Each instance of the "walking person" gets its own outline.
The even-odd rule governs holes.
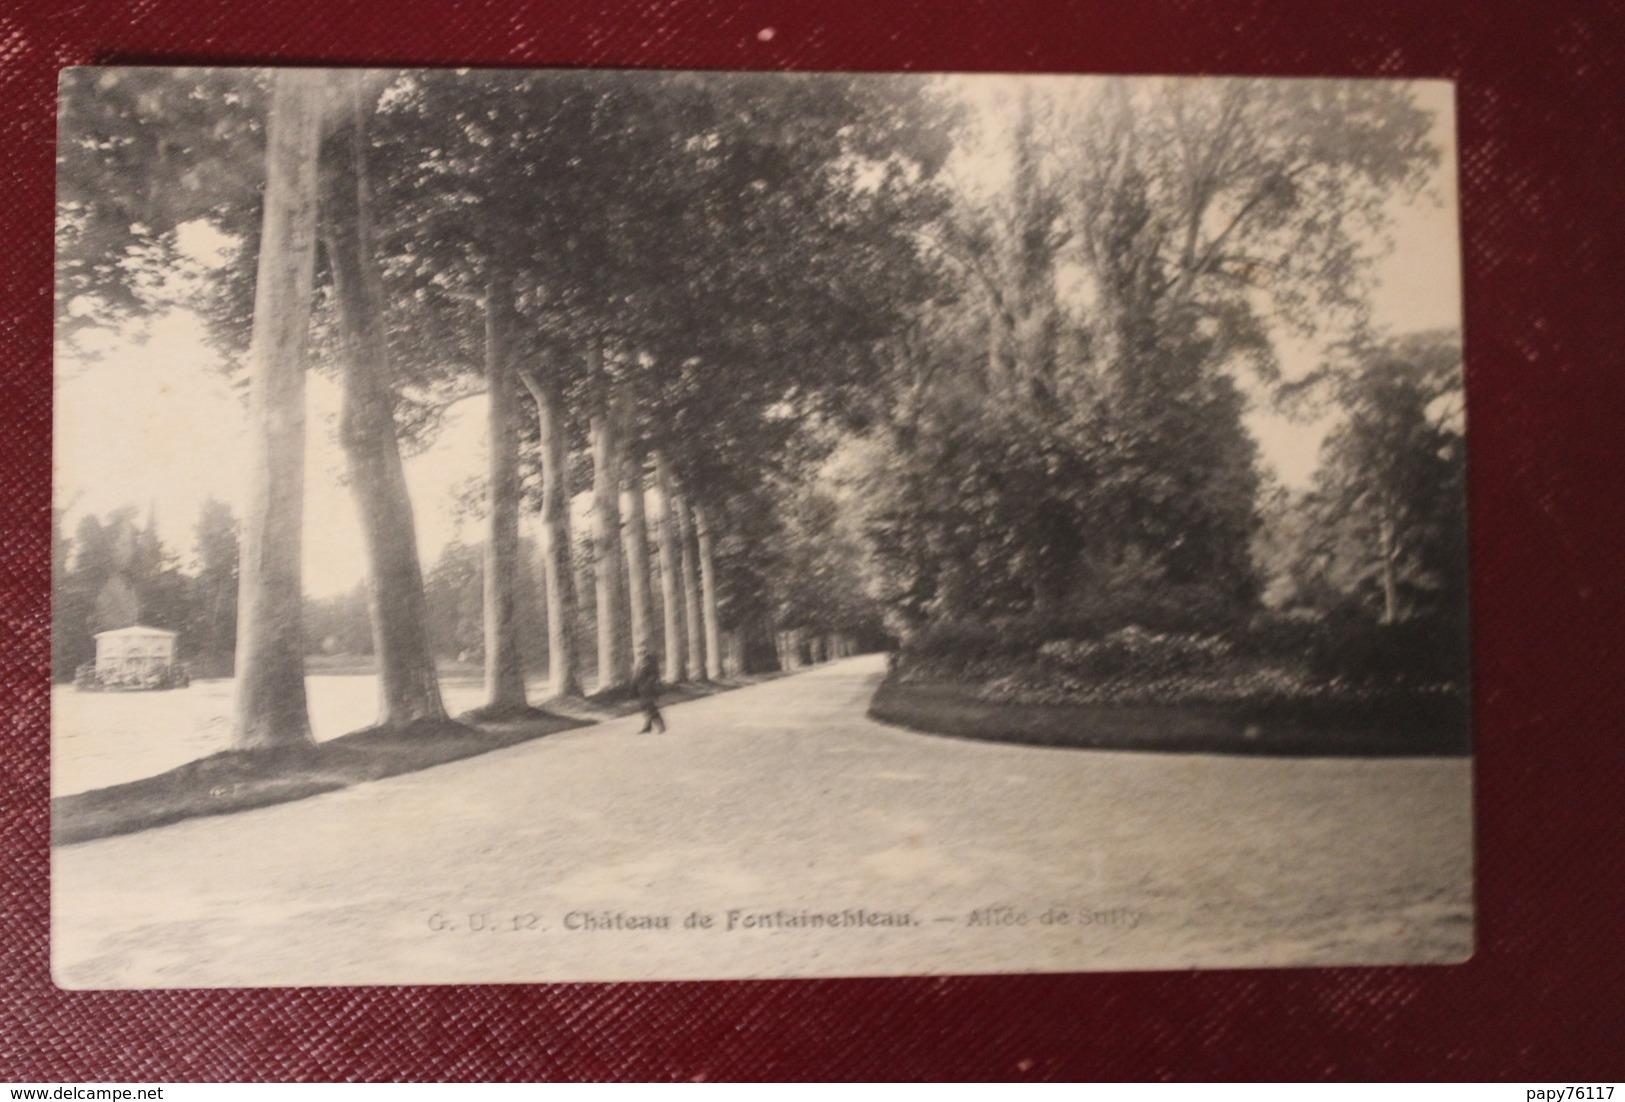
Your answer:
[[[652,729],[663,734],[666,730],[666,726],[658,706],[658,696],[661,683],[659,662],[650,648],[644,647],[634,675],[633,683],[646,722],[639,733],[650,733]]]

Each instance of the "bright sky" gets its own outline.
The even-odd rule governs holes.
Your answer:
[[[1395,333],[1462,326],[1462,302],[1457,181],[1457,152],[1453,85],[1442,80],[1416,83],[1417,100],[1436,116],[1432,139],[1441,151],[1440,165],[1420,194],[1412,201],[1389,204],[1393,250],[1379,265],[1372,300],[1372,317],[1377,327]],[[1320,445],[1330,422],[1296,423],[1263,408],[1255,408],[1248,419],[1266,461],[1283,484],[1296,488],[1306,485],[1316,467]],[[1288,347],[1279,349],[1286,376],[1296,377],[1316,366],[1316,348]]]
[[[67,531],[87,512],[99,515],[126,504],[155,509],[163,543],[189,561],[201,504],[211,496],[231,504],[240,518],[245,497],[246,409],[231,387],[195,316],[181,310],[153,320],[142,341],[127,333],[103,334],[104,355],[93,363],[60,359],[56,369],[55,500],[68,508]],[[1392,206],[1394,252],[1379,266],[1373,313],[1378,325],[1396,332],[1460,324],[1460,281],[1452,91],[1448,83],[1432,82],[1416,86],[1421,103],[1437,112],[1436,140],[1445,151],[1440,170],[1418,201]],[[365,573],[361,539],[334,431],[340,396],[335,382],[313,371],[308,384],[309,408],[306,495],[305,583],[308,593],[326,595],[353,588]],[[453,503],[459,488],[485,471],[484,399],[476,396],[452,409],[433,447],[405,464],[426,569],[452,538],[478,539],[478,532],[459,533]],[[1302,487],[1311,476],[1327,423],[1297,424],[1265,408],[1255,408],[1247,418],[1268,467],[1288,486]],[[1286,368],[1291,375],[1314,366],[1314,349],[1282,349]],[[985,77],[988,88],[1011,77]]]

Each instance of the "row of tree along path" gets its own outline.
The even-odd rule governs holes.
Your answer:
[[[1177,629],[1234,625],[1272,607],[1361,608],[1385,626],[1454,608],[1451,510],[1460,493],[1454,334],[1393,338],[1370,325],[1367,291],[1391,201],[1420,187],[1437,162],[1430,114],[1406,85],[1355,82],[1005,81],[778,74],[85,69],[64,77],[59,218],[59,334],[68,350],[89,328],[128,328],[177,303],[199,312],[250,396],[249,472],[238,573],[235,744],[243,750],[307,742],[302,576],[307,369],[330,371],[343,387],[339,433],[363,536],[383,727],[445,722],[403,455],[429,444],[448,406],[481,392],[488,411],[480,642],[489,719],[527,714],[522,608],[540,604],[552,696],[625,688],[640,650],[658,654],[667,680],[710,678],[1019,620],[1056,639],[1162,620]],[[1313,491],[1291,496],[1270,485],[1243,417],[1249,394],[1341,417]],[[1330,349],[1320,371],[1283,379],[1274,350],[1285,335]],[[185,246],[202,226],[223,244],[223,262],[204,266]],[[519,534],[526,510],[538,517],[540,572],[530,571]],[[571,503],[590,494],[590,532],[577,532]]]

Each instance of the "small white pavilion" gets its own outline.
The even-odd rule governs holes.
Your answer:
[[[136,625],[128,627],[104,631],[96,634],[96,671],[98,678],[106,682],[138,683],[161,676],[165,670],[174,664],[177,634],[164,629]]]

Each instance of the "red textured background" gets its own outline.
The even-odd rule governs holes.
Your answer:
[[[0,675],[6,690],[0,774],[0,1080],[922,1078],[1494,1078],[1596,1081],[1625,1076],[1625,797],[1622,452],[1622,214],[1625,6],[1619,3],[1194,0],[1016,0],[940,3],[911,0],[576,2],[341,0],[206,2],[7,0],[0,8],[0,480]],[[53,129],[56,70],[71,64],[174,60],[1212,73],[1447,77],[1459,80],[1476,613],[1479,951],[1463,967],[702,984],[114,993],[60,993],[48,980],[48,582]]]

